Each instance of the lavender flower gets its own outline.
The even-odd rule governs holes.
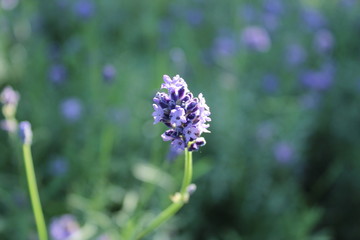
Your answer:
[[[75,98],[69,98],[65,100],[64,100],[61,105],[61,111],[65,119],[69,121],[70,122],[74,122],[78,120],[81,116],[82,115],[83,107],[79,99]]]
[[[33,132],[32,134],[31,124],[27,121],[22,121],[24,122],[20,122],[19,127],[19,133],[21,140],[23,143],[24,144],[28,144],[29,146],[32,142]]]
[[[321,28],[322,27],[326,24],[326,20],[324,16],[316,9],[315,8],[307,7],[309,8],[305,8],[302,13],[302,19],[307,27],[312,30]]]
[[[260,27],[254,26],[249,26],[243,30],[242,35],[241,33],[242,42],[249,48],[259,52],[264,52],[268,51],[271,45],[270,37],[269,36],[266,30]]]
[[[16,133],[17,128],[17,124],[16,120],[12,119],[4,119],[6,120],[1,120],[0,123],[0,128],[4,130],[5,131],[14,133],[15,131]]]
[[[328,89],[332,83],[333,82],[334,70],[332,66],[330,65],[325,65],[319,70],[309,70],[302,74],[301,79],[302,84],[306,87],[315,90],[319,91]]]
[[[314,40],[313,44],[315,49],[316,50],[321,53],[327,52],[327,51],[331,50],[334,44],[334,38],[332,34],[329,30],[325,29],[320,29],[315,33]]]
[[[63,83],[67,76],[67,71],[64,65],[60,64],[56,64],[52,66],[51,67],[49,71],[49,78],[53,83],[58,84]]]
[[[4,0],[0,1],[0,6],[5,10],[12,10],[18,5],[19,1],[20,0]]]
[[[17,91],[13,90],[13,88],[9,86],[8,86],[4,88],[0,95],[0,101],[3,105],[2,110],[4,117],[9,120],[14,118],[16,113],[18,101],[19,101],[20,97],[19,93]]]
[[[171,141],[172,150],[176,152],[184,150],[186,148],[190,151],[195,151],[197,150],[206,143],[204,138],[199,136],[204,132],[210,132],[206,129],[210,126],[207,122],[211,121],[209,108],[205,101],[205,99],[201,93],[196,97],[189,91],[186,82],[178,75],[172,78],[164,74],[163,78],[164,82],[160,87],[167,89],[169,93],[158,92],[153,100],[154,114],[153,112],[154,124],[162,122],[171,129],[164,132],[161,136],[164,141]]]
[[[11,86],[8,86],[4,88],[0,95],[0,100],[3,105],[13,105],[17,106],[18,102],[20,98],[20,96],[18,92],[14,90]]]
[[[75,217],[69,214],[64,215],[60,216],[62,217],[54,218],[52,221],[50,225],[50,233],[53,239],[56,240],[65,240],[70,239],[70,237],[80,229]]]
[[[74,11],[76,15],[85,20],[86,20],[93,16],[95,9],[94,4],[92,1],[88,0],[80,0],[76,2],[74,7]]]
[[[102,71],[102,75],[105,81],[107,82],[111,82],[114,78],[116,75],[116,70],[114,66],[109,64],[108,64],[104,66]]]
[[[274,148],[274,152],[275,158],[279,163],[287,163],[293,160],[293,156],[294,154],[293,149],[288,143],[284,142],[279,142],[281,143],[276,144]]]

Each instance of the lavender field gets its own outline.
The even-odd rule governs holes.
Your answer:
[[[27,0],[0,0],[0,240],[136,240],[140,239],[173,240],[360,240],[360,0],[226,0],[155,1],[135,0],[55,0],[51,1]]]

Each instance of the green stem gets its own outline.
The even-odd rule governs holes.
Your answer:
[[[169,219],[178,212],[187,201],[188,199],[187,187],[191,184],[192,178],[192,152],[189,152],[186,148],[185,150],[184,175],[181,188],[180,194],[181,196],[179,200],[175,201],[158,215],[138,236],[136,239],[140,240],[141,239],[158,227],[163,223]]]
[[[186,194],[187,190],[187,187],[191,184],[192,178],[192,152],[189,152],[186,148],[185,150],[185,168],[183,181],[181,189],[181,193],[182,195]]]
[[[40,240],[47,240],[47,231],[42,210],[36,182],[36,179],[33,164],[30,145],[28,144],[23,144],[23,155],[24,159],[27,178],[30,195],[32,205],[35,219],[38,233],[39,237]]]
[[[184,204],[184,202],[180,201],[182,202],[174,203],[173,203],[159,214],[149,225],[145,230],[141,232],[137,239],[141,239],[151,232],[159,226],[164,222],[170,218],[179,211]]]

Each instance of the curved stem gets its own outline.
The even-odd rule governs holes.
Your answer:
[[[180,195],[180,199],[176,200],[169,206],[158,215],[144,230],[140,233],[136,239],[140,240],[141,239],[154,230],[163,223],[169,219],[178,212],[187,201],[188,199],[187,187],[191,184],[192,178],[192,152],[189,152],[186,148],[185,151],[184,175],[181,188]]]
[[[33,164],[30,145],[28,144],[24,144],[23,147],[23,155],[24,159],[27,178],[31,201],[33,209],[35,219],[38,233],[39,237],[40,240],[47,240],[47,231],[42,210],[36,182],[36,179]]]
[[[178,203],[173,203],[159,214],[149,225],[145,230],[141,232],[141,233],[137,238],[137,239],[141,239],[151,232],[159,226],[164,222],[170,218],[179,211],[184,204],[182,201]]]

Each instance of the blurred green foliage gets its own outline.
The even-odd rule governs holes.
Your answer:
[[[172,161],[168,160],[169,144],[159,137],[166,127],[152,124],[152,98],[159,88],[164,74],[182,76],[195,94],[203,93],[212,112],[211,133],[206,135],[207,145],[194,155],[194,175],[198,190],[177,216],[157,231],[148,239],[207,239],[211,240],[304,239],[320,240],[331,239],[360,239],[360,149],[360,96],[359,60],[360,6],[356,0],[326,1],[249,1],[182,0],[168,1],[109,1],[71,0],[36,1],[0,0],[0,86],[12,85],[21,95],[16,119],[31,121],[34,133],[33,155],[46,222],[64,214],[73,214],[79,223],[84,239],[99,239],[103,233],[111,239],[131,239],[135,233],[170,203],[169,195],[178,189],[182,175],[183,155]],[[18,142],[2,130],[0,137],[0,239],[37,239]]]

